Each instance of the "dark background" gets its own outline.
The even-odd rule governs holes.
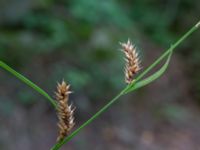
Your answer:
[[[120,0],[5,0],[0,0],[0,59],[4,61],[44,89],[53,97],[56,83],[65,79],[72,87],[73,92],[70,99],[76,107],[75,118],[76,128],[90,117],[120,91],[125,86],[124,79],[124,56],[120,50],[119,41],[126,42],[128,38],[137,46],[142,62],[143,70],[153,62],[167,48],[192,26],[199,21],[200,1],[196,0]],[[200,53],[199,30],[175,50],[168,72],[154,83],[124,97],[90,125],[85,128],[61,149],[76,150],[192,150],[200,150],[200,106]],[[46,99],[0,68],[0,150],[48,150],[55,142],[57,134],[57,120],[55,111]]]

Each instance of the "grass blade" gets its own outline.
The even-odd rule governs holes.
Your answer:
[[[125,92],[126,94],[130,92],[145,86],[149,84],[160,77],[162,75],[163,75],[167,68],[169,64],[172,53],[172,50],[170,54],[169,54],[167,59],[165,63],[161,68],[161,69],[156,72],[152,75],[141,81],[136,82],[133,86],[132,86]]]
[[[35,90],[42,95],[47,98],[47,99],[54,107],[55,109],[56,107],[56,102],[42,89],[31,81],[24,76],[19,73],[13,69],[5,63],[2,61],[0,61],[0,67],[1,67],[10,73],[23,82]]]

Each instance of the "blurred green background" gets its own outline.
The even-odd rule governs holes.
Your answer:
[[[53,97],[56,83],[64,79],[71,85],[74,92],[70,97],[71,101],[77,108],[75,115],[76,127],[85,121],[125,86],[124,79],[124,62],[123,55],[120,49],[119,41],[126,42],[129,37],[137,47],[142,61],[142,65],[144,69],[149,65],[171,44],[199,20],[200,6],[200,1],[189,0],[117,0],[12,0],[0,0],[0,59],[4,61],[43,88]],[[200,144],[200,110],[199,106],[200,100],[200,52],[199,31],[194,34],[176,50],[166,74],[154,83],[136,92],[124,97],[108,111],[86,128],[63,148],[70,150],[153,150],[200,150]],[[55,112],[49,103],[40,95],[0,68],[0,150],[48,150],[55,142],[57,134],[56,124],[57,120]]]

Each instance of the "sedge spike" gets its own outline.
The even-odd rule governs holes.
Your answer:
[[[129,39],[127,43],[120,43],[120,44],[122,47],[122,51],[124,52],[125,56],[126,63],[125,70],[125,82],[128,84],[130,84],[134,79],[135,74],[138,73],[139,70],[141,70],[140,63],[138,56],[138,54],[136,50],[136,48],[130,41]]]
[[[58,121],[59,134],[57,138],[57,141],[60,141],[64,139],[69,134],[71,130],[74,126],[75,125],[74,120],[74,116],[73,118],[75,108],[71,107],[73,106],[68,104],[69,96],[72,92],[69,90],[70,86],[71,85],[67,85],[63,80],[62,83],[57,85],[57,91],[55,92],[56,96],[57,104],[58,104],[57,109],[57,114],[59,122]]]

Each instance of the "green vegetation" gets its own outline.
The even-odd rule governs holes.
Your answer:
[[[0,67],[3,68],[33,89],[28,88],[4,72],[0,72],[1,76],[1,89],[0,99],[2,104],[0,107],[1,118],[15,112],[18,107],[26,109],[33,108],[38,105],[45,110],[52,112],[52,108],[56,108],[56,104],[54,100],[53,93],[57,81],[64,79],[72,85],[73,94],[77,108],[77,117],[79,121],[76,125],[80,127],[62,142],[55,145],[51,150],[57,150],[97,117],[115,102],[123,95],[136,90],[150,83],[162,75],[166,69],[170,60],[170,54],[180,43],[183,45],[176,53],[174,61],[179,64],[177,70],[173,70],[176,74],[178,71],[182,72],[168,82],[184,81],[180,89],[174,89],[169,86],[165,87],[178,92],[165,94],[167,101],[164,105],[160,100],[157,104],[151,96],[148,102],[141,101],[145,98],[147,88],[140,90],[138,95],[142,97],[140,102],[147,105],[152,102],[153,107],[149,107],[151,114],[158,116],[163,115],[163,120],[173,120],[181,116],[185,119],[189,111],[179,102],[179,96],[187,90],[189,94],[186,98],[194,105],[200,102],[200,51],[199,34],[194,34],[190,39],[181,43],[188,35],[198,28],[196,27],[192,28],[183,38],[178,37],[183,33],[195,22],[199,20],[200,1],[182,0],[169,0],[165,1],[147,0],[135,0],[134,2],[129,0],[104,0],[100,1],[96,0],[22,0],[18,1],[12,0],[7,1],[3,0],[0,4]],[[144,69],[133,84],[127,87],[116,97],[108,103],[108,99],[112,99],[113,95],[125,87],[123,73],[124,61],[119,49],[118,41],[124,42],[129,38],[140,49],[140,55]],[[167,47],[179,38],[176,44],[170,46],[159,59],[152,64],[149,68],[145,69],[148,64],[153,63],[152,59],[159,56],[163,47]],[[85,123],[81,125],[91,112],[93,112],[105,103],[107,103],[101,110]],[[4,146],[4,142],[0,141],[0,149],[10,149]],[[153,73],[156,66],[162,68],[157,72]],[[41,101],[43,95],[48,101]],[[32,92],[32,89],[36,90],[39,94]],[[166,59],[166,61],[161,67],[162,63]],[[0,127],[0,131],[5,129]],[[11,133],[10,137],[15,137]],[[53,137],[55,133],[51,133]],[[46,104],[50,102],[51,105]],[[137,107],[137,105],[131,107]]]
[[[53,150],[58,150],[61,146],[67,142],[80,132],[84,127],[88,125],[94,120],[97,118],[104,112],[116,101],[123,95],[124,95],[132,91],[134,91],[138,89],[147,85],[158,78],[164,73],[168,66],[173,50],[191,34],[195,31],[200,27],[200,22],[199,22],[184,35],[174,44],[162,55],[139,76],[130,84],[126,87],[115,97],[110,101],[101,109],[88,120],[65,139],[62,141],[56,144],[52,149]],[[41,94],[49,100],[53,105],[56,109],[56,105],[52,98],[49,95],[36,85],[22,75],[17,72],[4,63],[5,62],[0,61],[0,66],[15,76],[28,85]],[[165,58],[167,55],[168,57],[168,58],[166,62],[161,69],[152,75],[145,79],[140,81],[145,75]]]

